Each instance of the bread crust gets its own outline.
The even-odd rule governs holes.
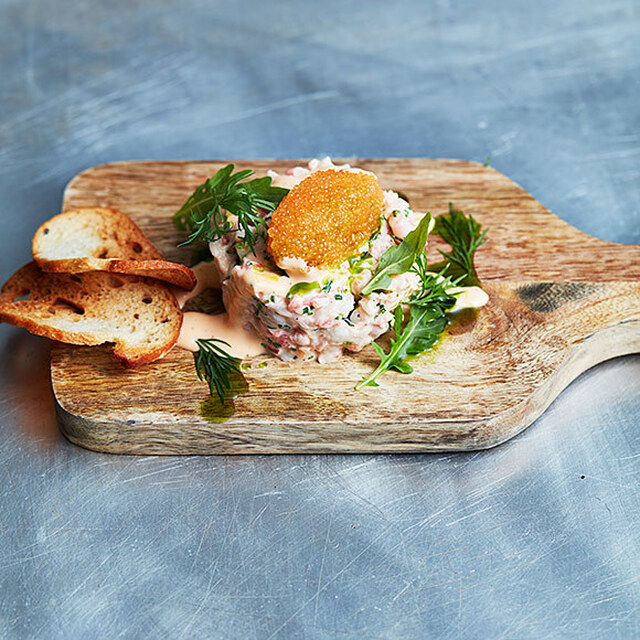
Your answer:
[[[134,260],[87,258],[72,258],[48,261],[35,259],[35,261],[44,272],[57,273],[78,273],[96,271],[134,275],[157,279],[186,290],[190,291],[195,287],[197,280],[193,271],[184,265],[163,260]]]
[[[71,344],[90,346],[106,343],[114,343],[114,355],[128,369],[160,359],[176,344],[182,323],[182,313],[175,297],[168,286],[156,280],[128,274],[111,275],[101,272],[66,274],[43,273],[34,261],[20,268],[4,285],[0,291],[0,321],[22,327],[34,334]]]
[[[135,223],[125,214],[113,208],[78,208],[61,213],[48,220],[37,229],[32,241],[33,258],[43,271],[55,273],[78,273],[96,271],[137,275],[158,279],[187,290],[192,290],[197,283],[193,271],[184,265],[166,261]]]

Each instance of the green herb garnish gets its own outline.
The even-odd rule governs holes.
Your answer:
[[[432,216],[428,212],[422,219],[417,227],[406,236],[399,245],[391,247],[383,254],[375,274],[362,291],[361,295],[366,296],[375,291],[388,289],[393,281],[392,276],[401,274],[410,270],[419,255],[423,254],[429,233]]]
[[[287,294],[285,299],[289,300],[293,295],[303,295],[310,292],[320,288],[320,284],[316,281],[311,282],[302,282],[292,285]]]
[[[368,268],[370,261],[372,257],[369,252],[365,252],[365,253],[348,258],[349,268],[350,273],[354,275],[358,275]]]
[[[406,359],[420,355],[435,345],[448,323],[447,314],[455,304],[457,293],[452,292],[456,287],[477,284],[478,280],[473,261],[475,251],[487,241],[487,231],[482,229],[472,216],[465,216],[463,212],[455,210],[450,203],[448,215],[437,216],[434,231],[452,247],[452,252],[439,251],[445,258],[444,264],[439,262],[440,272],[434,272],[435,266],[428,266],[423,244],[421,250],[417,250],[418,243],[412,240],[416,256],[408,269],[420,277],[420,289],[395,309],[392,327],[396,337],[391,339],[391,348],[387,354],[377,343],[371,343],[382,361],[375,371],[356,386],[357,390],[367,385],[377,386],[376,379],[385,371],[392,369],[407,374],[414,370]],[[391,280],[382,280],[380,285],[371,287],[373,279],[365,289],[370,292],[383,287]],[[409,233],[403,242],[385,253],[382,260],[392,251],[401,247],[410,238]],[[403,304],[409,308],[408,321],[404,322]]]
[[[446,313],[455,305],[455,296],[447,292],[458,283],[443,275],[422,271],[427,268],[423,253],[420,259],[423,264],[419,267],[424,275],[420,291],[413,295],[406,303],[409,307],[409,319],[405,325],[402,304],[396,308],[392,327],[396,338],[392,338],[389,353],[385,352],[376,342],[371,343],[381,360],[380,364],[371,375],[364,379],[356,386],[356,390],[366,386],[377,386],[376,378],[389,369],[394,369],[405,374],[411,373],[413,369],[406,359],[420,354],[433,347],[448,324]]]
[[[271,177],[257,178],[247,181],[255,173],[251,170],[244,170],[233,173],[234,165],[229,164],[199,186],[181,208],[173,216],[174,224],[178,229],[189,232],[189,236],[180,246],[198,241],[211,242],[235,230],[228,218],[227,213],[237,216],[239,229],[244,232],[244,240],[253,252],[258,236],[267,230],[267,218],[263,212],[273,212],[287,193],[288,189],[271,186]]]
[[[474,265],[474,252],[487,241],[487,230],[482,230],[480,225],[471,215],[467,216],[461,211],[455,210],[451,202],[448,214],[437,216],[433,233],[439,236],[453,247],[451,252],[439,251],[452,266],[448,273],[453,273],[457,276],[462,276],[461,285],[478,285],[478,280]],[[439,268],[443,265],[439,264],[435,268]]]
[[[226,342],[215,338],[209,339],[197,339],[196,343],[200,349],[194,354],[197,374],[200,380],[208,382],[211,395],[213,396],[215,390],[223,406],[226,399],[226,393],[231,387],[230,376],[235,373],[241,376],[240,369],[241,358],[233,357],[219,345],[231,346]]]

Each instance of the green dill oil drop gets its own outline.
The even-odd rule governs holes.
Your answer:
[[[235,413],[235,404],[234,399],[247,393],[249,389],[248,383],[240,371],[233,371],[229,376],[230,387],[225,391],[224,398],[224,402],[221,402],[220,397],[216,394],[210,396],[201,403],[200,408],[200,415],[209,422],[223,422],[229,419]]]

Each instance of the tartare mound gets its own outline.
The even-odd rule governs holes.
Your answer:
[[[268,250],[278,265],[282,265],[283,259],[290,258],[302,259],[311,267],[335,267],[355,254],[379,227],[384,208],[384,194],[375,176],[369,172],[327,169],[312,173],[293,188],[280,204],[272,217],[268,233]]]
[[[419,287],[419,277],[412,271],[396,275],[388,289],[364,296],[361,292],[375,272],[383,254],[418,226],[423,216],[412,211],[408,203],[392,191],[382,191],[374,175],[345,165],[337,166],[327,159],[310,161],[309,168],[297,167],[282,175],[270,172],[274,184],[291,189],[270,221],[268,237],[260,236],[252,249],[245,242],[242,230],[237,230],[209,244],[222,285],[223,301],[229,316],[260,337],[265,350],[283,360],[314,360],[328,362],[336,359],[345,351],[359,351],[387,331],[397,306]]]

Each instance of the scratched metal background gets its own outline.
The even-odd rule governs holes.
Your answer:
[[[57,434],[47,376],[47,344],[14,328],[0,327],[0,638],[531,638],[640,638],[639,482],[640,460],[640,357],[627,357],[595,368],[574,383],[536,424],[517,439],[492,451],[461,455],[142,458],[102,456],[74,447]],[[586,2],[582,0],[427,2],[212,2],[0,0],[0,278],[2,282],[29,257],[29,237],[40,222],[58,211],[65,182],[87,166],[122,159],[308,157],[326,153],[337,155],[455,157],[491,161],[574,226],[605,239],[640,243],[640,4],[636,1]]]

